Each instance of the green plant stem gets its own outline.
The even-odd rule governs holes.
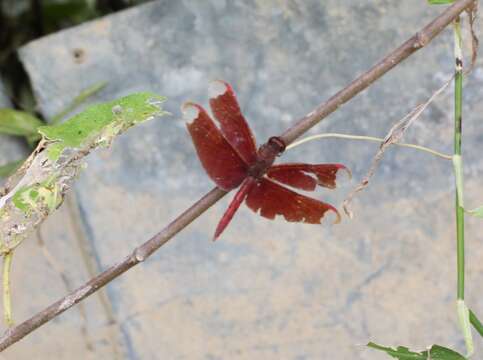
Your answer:
[[[483,337],[483,325],[480,321],[476,316],[472,310],[469,310],[469,314],[470,322],[480,335],[481,336]]]
[[[288,150],[307,142],[319,139],[326,138],[334,138],[354,140],[362,140],[376,142],[382,142],[385,140],[382,138],[374,137],[370,136],[354,135],[335,133],[326,133],[322,134],[319,134],[307,137],[293,143],[285,148]],[[403,143],[394,143],[393,145],[415,149],[426,152],[444,159],[448,160],[452,160],[452,156],[434,150],[423,146],[413,144]]]
[[[456,208],[457,250],[457,299],[464,300],[464,279],[465,264],[464,241],[464,217],[463,198],[462,194],[463,190],[462,175],[462,163],[460,160],[455,170],[460,174],[460,180],[457,173],[456,190],[456,197],[455,204]],[[462,128],[462,81],[463,79],[461,50],[461,32],[460,21],[458,17],[454,24],[455,40],[455,59],[456,63],[455,84],[455,103],[454,114],[455,120],[454,143],[454,155],[461,158]]]
[[[474,353],[474,347],[471,330],[470,317],[470,312],[464,301],[465,291],[465,255],[464,232],[464,196],[463,192],[464,186],[463,180],[462,149],[462,96],[463,74],[462,39],[461,30],[460,19],[458,16],[454,21],[454,42],[455,62],[454,119],[454,150],[453,161],[456,184],[455,209],[456,213],[456,229],[457,251],[457,302],[458,318],[465,341],[468,358]]]

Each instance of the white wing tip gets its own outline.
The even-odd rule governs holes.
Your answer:
[[[225,94],[228,90],[228,87],[226,83],[220,80],[215,80],[210,83],[208,89],[210,98],[216,98],[221,95]]]
[[[184,120],[189,123],[193,122],[199,115],[200,111],[198,107],[195,104],[191,103],[184,103],[181,108],[181,109],[183,116],[183,120]]]

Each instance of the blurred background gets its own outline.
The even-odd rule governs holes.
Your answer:
[[[173,113],[130,130],[109,149],[95,152],[65,204],[15,253],[12,274],[14,316],[17,323],[25,320],[108,266],[124,258],[133,248],[148,239],[213,187],[199,162],[178,108],[189,99],[208,107],[208,81],[221,78],[231,83],[260,145],[270,136],[278,135],[436,17],[445,8],[417,0],[356,2],[347,0],[153,1],[2,1],[0,10],[0,106],[25,110],[48,122],[65,109],[82,91],[103,82],[107,84],[79,107],[140,91],[153,91],[168,98],[164,109]],[[333,226],[304,225],[263,219],[243,206],[217,243],[211,241],[217,223],[232,196],[227,196],[147,260],[80,304],[0,354],[0,359],[382,359],[388,357],[363,347],[369,340],[388,345],[403,345],[422,350],[435,343],[463,352],[464,345],[456,319],[456,270],[453,175],[451,162],[412,149],[389,148],[368,189],[355,198],[352,208],[356,217]],[[391,126],[440,87],[453,73],[453,34],[449,27],[439,37],[311,130],[309,134],[328,132],[385,137]],[[379,145],[373,143],[328,139],[300,146],[283,154],[282,161],[341,162],[351,169],[354,177],[335,190],[319,190],[313,196],[338,206],[364,176]],[[467,207],[482,205],[482,148],[483,74],[480,61],[465,81],[463,141]],[[452,153],[452,91],[450,86],[409,130],[403,140]],[[481,286],[483,279],[483,221],[468,217],[466,225],[467,257],[466,303],[478,314],[483,314]],[[19,137],[0,135],[0,165],[18,161],[30,153],[28,142]],[[465,30],[465,51],[469,55],[470,36]],[[481,339],[475,336],[476,353],[483,350]],[[45,247],[54,259],[45,256]]]

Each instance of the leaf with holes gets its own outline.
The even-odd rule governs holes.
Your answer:
[[[385,347],[372,342],[368,342],[367,346],[374,349],[385,352],[392,357],[401,360],[466,360],[466,358],[458,353],[452,350],[438,345],[434,345],[428,350],[423,351],[419,352],[410,351],[407,347],[399,346],[395,349],[389,347]]]
[[[17,172],[10,177],[5,190],[0,190],[3,195],[0,199],[0,238],[4,243],[13,244],[19,244],[21,239],[34,228],[62,203],[64,195],[71,186],[77,175],[84,167],[84,157],[96,148],[110,145],[115,138],[132,126],[158,116],[165,114],[161,109],[161,105],[165,98],[151,93],[138,93],[113,101],[91,106],[60,125],[46,126],[41,126],[38,131],[42,136],[42,140],[34,151]]]

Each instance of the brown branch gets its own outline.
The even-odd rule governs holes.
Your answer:
[[[281,136],[287,145],[293,141],[356,95],[382,76],[387,72],[418,50],[425,46],[461,13],[467,9],[472,9],[476,0],[461,0],[455,2],[452,6],[448,7],[442,14],[400,46],[394,50],[370,69],[358,77],[324,103],[320,104],[316,109],[301,119]]]
[[[137,264],[143,261],[224,196],[226,192],[218,188],[214,188],[197,202],[152,238],[136,249],[122,261],[112,266],[63,298],[59,300],[24,322],[7,330],[0,340],[0,352],[71,307]],[[460,0],[449,7],[433,21],[370,69],[313,111],[301,119],[281,136],[287,145],[293,141],[349,100],[365,89],[391,69],[415,52],[425,46],[461,13],[473,5],[475,0]]]

